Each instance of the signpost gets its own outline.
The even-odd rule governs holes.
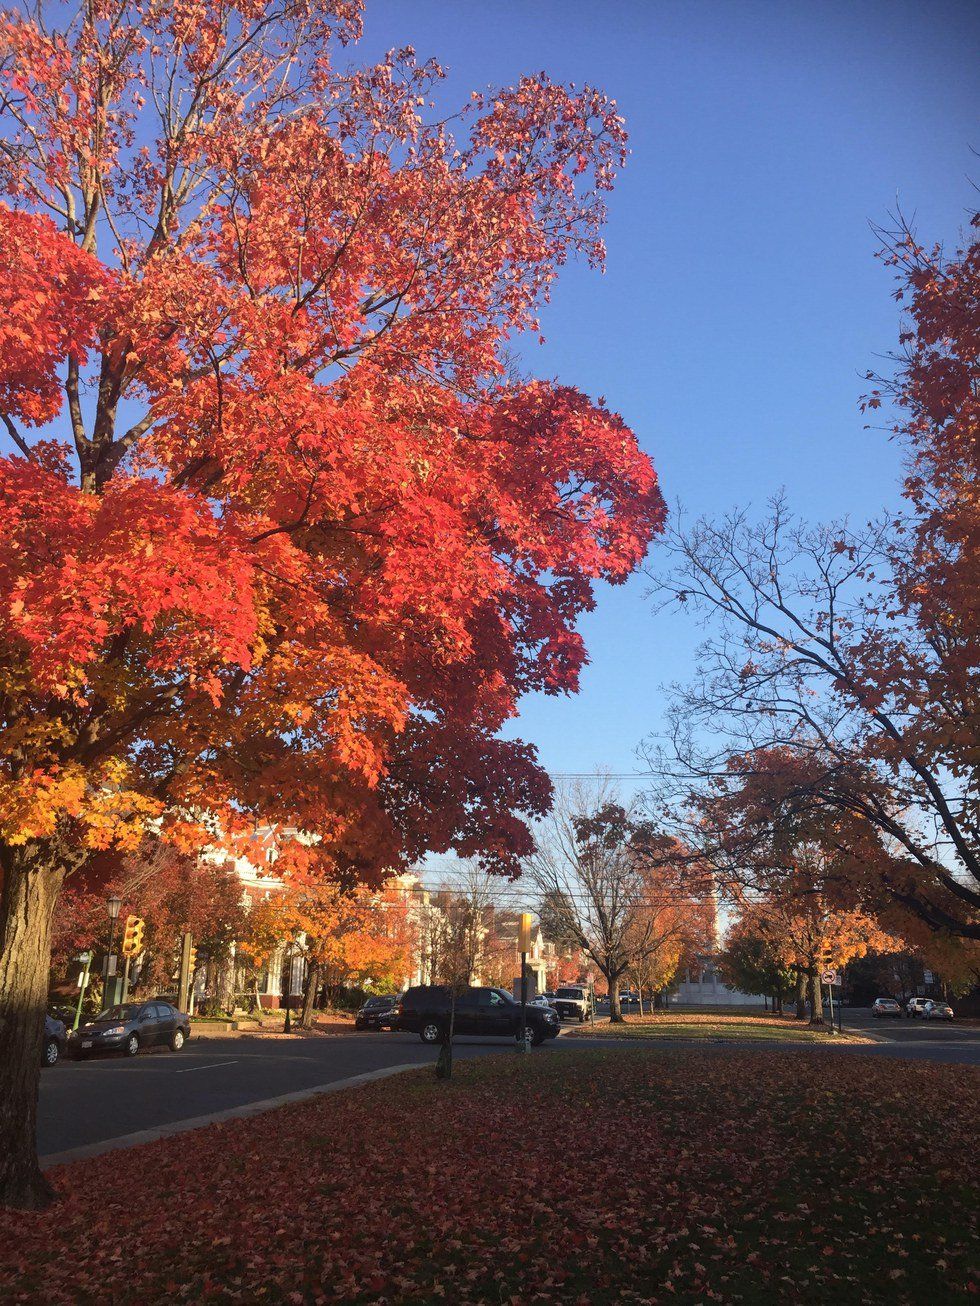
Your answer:
[[[831,1032],[833,1032],[834,1018],[833,986],[840,984],[840,975],[837,970],[829,969],[822,972],[821,976],[821,980],[827,987],[828,1000],[830,1011],[830,1018]],[[840,1031],[841,1025],[840,1000],[838,1000],[838,1028]]]

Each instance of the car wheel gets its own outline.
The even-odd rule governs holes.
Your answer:
[[[171,1049],[175,1052],[182,1050],[185,1040],[185,1036],[183,1030],[178,1028],[171,1037],[170,1042]]]
[[[45,1042],[43,1053],[43,1061],[46,1066],[51,1066],[56,1065],[60,1057],[60,1048],[56,1039],[50,1039]]]
[[[578,1023],[584,1023],[586,1019],[585,1013],[579,1013]]]
[[[530,1040],[531,1046],[536,1047],[541,1046],[545,1039],[544,1029],[536,1028],[530,1031]]]
[[[140,1047],[140,1041],[137,1034],[133,1033],[128,1036],[124,1048],[125,1056],[134,1057],[139,1053]]]
[[[436,1022],[429,1022],[424,1024],[420,1032],[420,1036],[423,1042],[430,1044],[434,1044],[442,1041],[442,1029]]]

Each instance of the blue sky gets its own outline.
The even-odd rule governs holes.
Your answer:
[[[461,103],[471,89],[511,83],[523,72],[544,69],[556,80],[593,83],[617,99],[630,130],[632,155],[610,204],[607,273],[569,268],[544,316],[545,346],[528,343],[522,350],[526,370],[600,394],[628,420],[655,461],[667,499],[696,514],[759,503],[782,486],[797,509],[808,517],[867,516],[896,497],[899,454],[880,431],[866,431],[857,406],[864,371],[895,345],[899,321],[890,275],[877,259],[869,220],[884,221],[898,203],[925,237],[953,242],[980,201],[972,183],[980,181],[980,6],[974,3],[756,3],[734,0],[368,0],[365,38],[353,56],[357,63],[405,43],[449,66],[447,99]],[[642,576],[625,586],[601,591],[597,610],[583,625],[592,660],[577,698],[528,698],[510,733],[532,740],[551,772],[634,771],[636,746],[662,719],[662,683],[687,676],[698,633],[683,615],[654,617]]]

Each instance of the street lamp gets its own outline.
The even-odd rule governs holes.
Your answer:
[[[112,962],[115,928],[115,924],[120,914],[122,901],[120,897],[113,895],[107,900],[107,911],[109,919],[109,931],[105,967],[103,991],[102,1009],[105,1010],[110,1005],[107,1000],[109,992],[110,967]]]

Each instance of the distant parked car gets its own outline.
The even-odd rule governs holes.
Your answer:
[[[393,997],[392,1005],[385,1011],[382,1014],[379,1021],[379,1027],[390,1031],[397,1029],[397,1012],[398,1006],[404,996],[404,991]]]
[[[369,997],[355,1015],[355,1029],[359,1030],[372,1029],[379,1030],[383,1027],[382,1020],[391,1010],[395,1003],[395,995],[381,995]]]
[[[42,1046],[42,1065],[47,1066],[52,1066],[56,1064],[64,1052],[68,1036],[66,1026],[62,1020],[46,1015],[45,1019]]]
[[[922,997],[911,997],[906,1004],[906,1016],[914,1018],[922,1013],[929,999]]]
[[[455,1034],[513,1038],[519,1037],[521,1022],[521,1005],[503,989],[484,987],[467,987],[456,996],[453,1026]],[[447,1037],[450,1019],[450,989],[444,986],[413,986],[406,990],[396,1008],[396,1029],[418,1033],[425,1043],[440,1043]],[[526,1008],[526,1026],[531,1043],[536,1046],[559,1033],[560,1024],[557,1014],[551,1008],[529,1003]]]
[[[902,1009],[900,1004],[896,999],[889,997],[877,997],[872,1005],[871,1012],[872,1016],[877,1018],[890,1017],[901,1018],[902,1014]]]
[[[136,1056],[143,1047],[166,1044],[174,1051],[179,1051],[190,1036],[189,1017],[167,1003],[155,1001],[122,1004],[108,1008],[79,1028],[73,1041],[76,1056],[83,1059],[91,1053],[102,1051],[122,1051],[128,1056]]]
[[[924,1018],[931,1020],[936,1019],[952,1021],[954,1018],[954,1012],[950,1005],[941,1001],[930,1000],[925,1005],[921,1013]]]
[[[589,1012],[589,992],[585,986],[577,985],[566,985],[558,988],[555,996],[554,1007],[561,1021],[567,1018],[576,1019],[581,1024],[587,1019]]]

